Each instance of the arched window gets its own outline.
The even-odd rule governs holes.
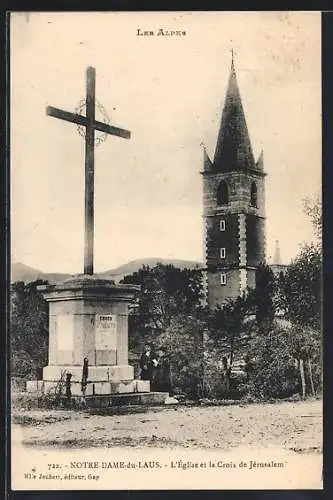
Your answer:
[[[228,204],[228,186],[226,182],[222,180],[218,187],[217,192],[217,203],[219,206]]]
[[[251,189],[251,206],[256,207],[257,207],[257,187],[255,183],[256,182],[252,182]]]

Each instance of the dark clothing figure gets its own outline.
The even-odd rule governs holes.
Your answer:
[[[168,392],[171,396],[172,390],[171,380],[170,363],[168,358],[166,355],[162,355],[162,356],[158,358],[156,368],[154,369],[153,390],[160,392]]]
[[[83,395],[84,396],[85,396],[86,386],[87,388],[88,374],[88,358],[84,358],[83,365],[82,373],[81,388]]]
[[[72,393],[71,392],[71,381],[72,375],[71,373],[67,373],[66,375],[65,388],[66,402],[67,406],[70,406]]]
[[[140,361],[140,366],[141,372],[140,376],[141,380],[147,380],[152,381],[153,369],[153,364],[152,357],[150,351],[147,351],[142,354]]]
[[[85,357],[83,362],[82,377],[81,382],[82,400],[82,404],[85,406],[87,406],[86,399],[85,400],[88,380],[88,358]]]
[[[225,355],[222,359],[222,388],[224,393],[227,394],[229,393],[230,389],[231,368],[230,364],[228,363],[228,359]]]

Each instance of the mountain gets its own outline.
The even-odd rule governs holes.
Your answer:
[[[28,266],[20,262],[16,262],[11,264],[11,282],[20,281],[28,282],[29,281],[34,281],[38,279],[50,281],[59,281],[64,280],[70,277],[72,275],[65,273],[45,273],[41,271]]]
[[[203,264],[199,262],[175,259],[148,258],[147,258],[134,260],[122,265],[115,269],[113,269],[99,273],[100,277],[113,279],[117,282],[121,280],[124,276],[132,274],[140,269],[143,265],[153,267],[157,265],[157,263],[161,263],[165,265],[172,265],[175,267],[182,269],[188,268],[189,269],[199,268],[203,266]]]
[[[17,281],[31,281],[39,279],[40,277],[43,273],[40,271],[21,263],[17,262],[18,263],[12,263],[11,270],[11,280],[12,282]]]
[[[144,258],[142,259],[137,259],[124,264],[114,269],[107,270],[96,274],[96,276],[103,278],[108,278],[117,282],[121,280],[124,276],[129,275],[139,270],[143,265],[153,267],[158,263],[166,265],[170,264],[181,269],[187,268],[191,269],[203,267],[201,262],[173,259],[149,258]],[[11,282],[18,281],[33,281],[39,279],[51,281],[61,281],[71,277],[71,274],[59,273],[45,273],[39,270],[30,267],[18,262],[16,262],[11,264]]]

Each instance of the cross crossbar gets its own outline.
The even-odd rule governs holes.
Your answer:
[[[48,116],[51,116],[69,122],[74,123],[81,126],[88,127],[88,121],[87,117],[78,114],[65,111],[61,109],[50,106],[47,106],[46,112]],[[109,125],[105,123],[94,120],[93,125],[94,129],[99,131],[105,133],[127,139],[130,139],[131,135],[130,131]]]
[[[92,67],[88,67],[86,73],[86,116],[81,115],[65,111],[51,106],[47,106],[46,111],[47,115],[85,127],[86,131],[85,136],[85,233],[84,256],[84,274],[93,275],[94,217],[94,146],[95,130],[122,138],[129,139],[131,135],[129,131],[100,122],[95,120],[95,69]]]

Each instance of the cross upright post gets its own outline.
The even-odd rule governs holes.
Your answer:
[[[84,274],[93,275],[94,253],[94,160],[95,138],[95,130],[108,134],[117,136],[123,138],[129,139],[131,135],[129,131],[124,129],[118,128],[95,120],[95,68],[88,67],[86,73],[86,116],[68,112],[51,106],[47,106],[47,115],[73,123],[86,128],[85,141],[85,228],[84,251]]]
[[[93,275],[94,234],[94,151],[95,131],[94,127],[95,115],[95,69],[91,67],[87,68],[86,83],[86,112],[87,122],[85,142],[85,230],[84,253],[84,274]]]

